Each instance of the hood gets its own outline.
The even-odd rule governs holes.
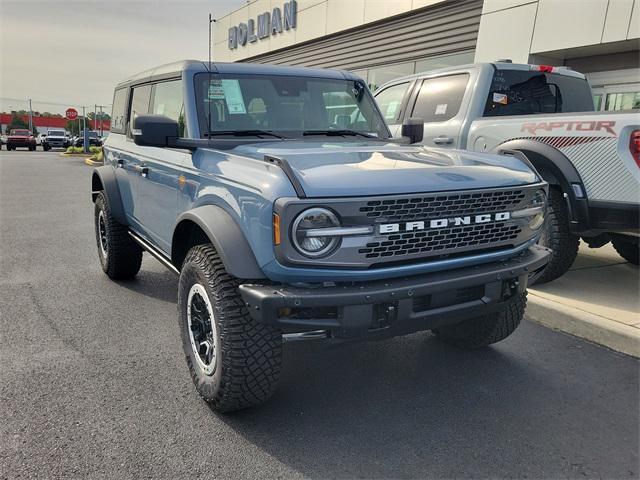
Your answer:
[[[429,149],[419,146],[402,146],[385,142],[357,141],[353,142],[309,141],[288,141],[275,143],[246,144],[231,150],[236,154],[261,160],[267,155],[278,157],[288,162],[308,197],[336,197],[414,193],[518,186],[538,182],[537,175],[522,161],[514,157],[457,150]]]

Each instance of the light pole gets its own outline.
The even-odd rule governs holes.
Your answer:
[[[33,100],[29,99],[29,130],[32,134],[33,132],[33,118],[32,105],[32,101]]]

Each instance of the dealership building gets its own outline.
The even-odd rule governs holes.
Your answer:
[[[358,73],[374,89],[392,79],[409,74],[469,63],[510,59],[514,62],[566,66],[586,74],[592,86],[597,110],[640,108],[640,0],[255,0],[226,16],[216,19],[213,42],[213,59],[217,61],[250,62],[344,69]]]

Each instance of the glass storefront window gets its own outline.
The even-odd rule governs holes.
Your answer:
[[[415,62],[411,62],[409,63],[398,64],[381,67],[370,68],[368,71],[368,83],[371,90],[374,91],[385,83],[394,79],[415,73],[414,72]]]
[[[593,97],[594,109],[595,111],[599,111],[601,110],[602,100],[602,94],[594,94]]]
[[[351,70],[351,74],[352,73],[358,76],[364,80],[366,82],[368,78],[368,70],[366,69],[363,69],[359,70]]]
[[[456,53],[425,58],[417,61],[360,69],[351,71],[366,81],[373,92],[385,83],[395,79],[401,77],[415,73],[419,73],[436,69],[466,64],[473,63],[475,54],[474,51],[465,51]]]
[[[469,64],[474,62],[474,57],[475,53],[472,51],[468,51],[447,55],[443,55],[416,61],[415,73],[420,73],[432,70],[454,66],[459,65]]]
[[[605,110],[610,111],[619,110],[640,109],[640,92],[622,92],[620,93],[607,93]]]

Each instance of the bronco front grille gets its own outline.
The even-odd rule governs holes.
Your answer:
[[[507,190],[503,191],[433,195],[422,197],[367,201],[366,206],[360,207],[359,211],[366,214],[368,218],[388,218],[400,221],[447,216],[471,215],[479,213],[489,213],[503,211],[508,211],[520,203],[525,197],[525,193],[520,190]]]
[[[510,241],[516,239],[522,230],[518,226],[511,224],[497,224],[480,224],[429,230],[425,231],[398,233],[387,236],[385,240],[367,243],[365,248],[361,248],[358,252],[368,258],[375,258],[394,257],[418,254],[431,254],[448,250],[472,247],[480,248]]]

